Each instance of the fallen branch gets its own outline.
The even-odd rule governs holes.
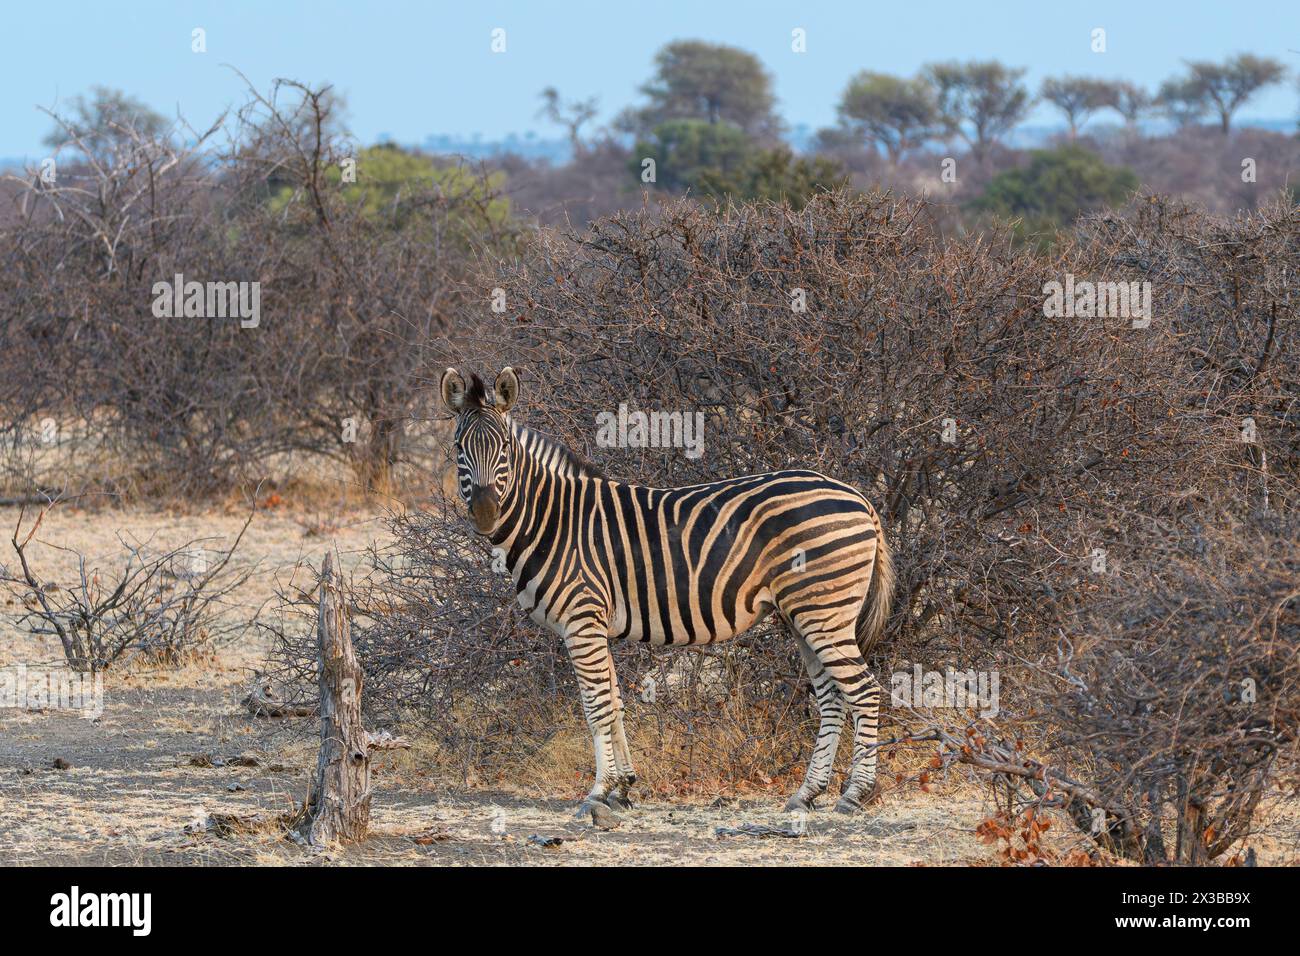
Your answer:
[[[1142,859],[1142,844],[1139,831],[1127,809],[1116,806],[1106,800],[1098,791],[1003,744],[986,740],[974,727],[968,727],[964,739],[940,727],[933,726],[898,739],[897,743],[936,742],[940,744],[939,766],[934,769],[943,769],[955,762],[1025,780],[1039,797],[1050,800],[1053,791],[1070,797],[1064,806],[1079,827],[1105,849],[1136,859]],[[1094,809],[1102,809],[1107,823],[1099,828],[1092,824]]]

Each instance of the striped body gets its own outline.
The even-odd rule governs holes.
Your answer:
[[[880,524],[869,504],[854,489],[810,471],[775,472],[674,489],[650,488],[579,473],[555,473],[544,469],[503,500],[501,523],[491,540],[504,551],[523,608],[539,623],[560,631],[580,619],[585,609],[607,620],[608,638],[671,645],[707,644],[728,639],[746,631],[776,607],[798,607],[828,593],[845,604],[860,603],[866,595],[837,587],[840,575],[871,568]],[[516,424],[514,437],[523,445],[544,441]]]
[[[495,401],[476,378],[469,393],[452,369],[443,378],[444,400],[458,415],[455,439],[460,492],[477,527],[504,556],[524,610],[563,639],[573,662],[596,752],[596,783],[582,809],[598,819],[626,801],[634,775],[623,725],[623,706],[609,651],[609,640],[635,640],[657,645],[702,645],[734,638],[775,610],[794,630],[817,697],[822,724],[804,785],[788,807],[805,810],[826,790],[845,714],[852,713],[855,736],[852,767],[837,809],[855,810],[875,791],[876,735],[880,689],[862,656],[882,630],[888,613],[892,574],[881,523],[868,501],[854,488],[811,471],[781,471],[671,489],[656,489],[612,480],[563,446],[512,421],[506,414],[519,384],[508,368],[497,381]]]

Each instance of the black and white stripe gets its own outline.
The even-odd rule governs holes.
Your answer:
[[[563,638],[576,672],[596,754],[596,782],[580,813],[625,804],[635,776],[623,727],[623,707],[609,649],[610,639],[636,640],[658,645],[697,645],[732,639],[775,610],[794,630],[818,700],[822,722],[804,783],[786,806],[805,810],[826,791],[845,713],[853,715],[854,743],[851,770],[836,809],[850,812],[874,794],[880,685],[865,665],[864,653],[882,632],[891,607],[892,569],[880,519],[865,498],[852,487],[811,471],[789,470],[671,489],[657,489],[611,480],[575,453],[511,420],[508,412],[518,393],[518,379],[508,367],[498,376],[491,396],[476,375],[468,386],[453,368],[442,377],[443,400],[457,415],[455,438],[459,489],[478,530],[504,551],[523,609]]]

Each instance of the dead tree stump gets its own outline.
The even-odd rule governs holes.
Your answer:
[[[305,817],[299,833],[313,847],[362,841],[367,834],[370,810],[369,740],[361,722],[362,672],[352,648],[349,619],[330,553],[326,554],[322,563],[317,627],[321,741],[315,777],[305,810]]]

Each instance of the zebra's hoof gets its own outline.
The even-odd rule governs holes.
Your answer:
[[[796,793],[790,797],[785,806],[785,811],[790,812],[811,812],[814,808],[814,798],[805,796],[800,793]]]
[[[611,808],[626,810],[632,810],[635,806],[629,794],[611,794],[608,799],[608,803]]]
[[[852,814],[874,802],[879,797],[880,785],[878,780],[873,783],[869,791],[864,793],[860,788],[851,786],[844,791],[835,806],[835,812],[843,814]]]
[[[595,798],[589,798],[580,805],[574,817],[579,820],[590,820],[591,824],[599,829],[610,830],[617,828],[622,822],[621,818],[613,811],[609,805]]]

